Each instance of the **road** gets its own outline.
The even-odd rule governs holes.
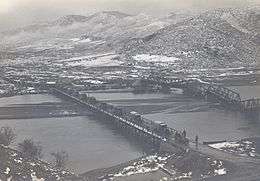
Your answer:
[[[260,159],[256,158],[242,156],[226,152],[207,146],[208,145],[199,144],[197,149],[194,142],[190,142],[190,148],[194,151],[200,153],[204,155],[207,155],[220,160],[224,161],[231,169],[226,175],[209,178],[205,179],[208,181],[256,181],[260,181]],[[206,180],[204,179],[198,179],[201,180]]]

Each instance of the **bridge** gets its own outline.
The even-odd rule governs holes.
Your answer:
[[[142,139],[152,145],[158,148],[163,145],[171,146],[183,150],[185,150],[189,143],[189,141],[186,137],[186,133],[180,132],[172,128],[168,127],[165,123],[152,121],[143,117],[139,114],[135,112],[130,112],[116,107],[110,104],[96,100],[97,99],[86,94],[82,94],[79,92],[73,91],[70,87],[69,89],[63,88],[52,88],[52,92],[57,95],[75,101],[80,104],[87,107],[87,109],[92,111],[98,116],[105,119],[102,119],[112,124],[123,131],[132,135],[132,136],[136,136]]]
[[[242,168],[243,172],[243,177],[239,174],[234,176],[234,174],[227,174],[226,180],[231,180],[230,178],[242,178],[242,180],[248,180],[254,178],[257,180],[259,177],[259,170],[260,160],[257,158],[246,157],[227,152],[209,147],[209,146],[201,144],[196,145],[192,140],[188,140],[186,136],[174,129],[172,129],[163,124],[156,123],[150,120],[141,117],[139,114],[131,112],[127,112],[114,106],[97,100],[93,97],[74,91],[71,89],[52,88],[53,93],[54,93],[77,102],[81,104],[94,112],[98,115],[105,117],[104,121],[106,121],[115,125],[124,132],[131,134],[133,136],[137,136],[147,142],[154,146],[158,146],[162,151],[169,151],[175,153],[179,151],[192,151],[218,159],[222,161],[227,161],[230,163],[235,164],[238,168]],[[255,169],[252,172],[252,168],[257,168]],[[234,173],[240,173],[239,171]],[[189,145],[189,141],[191,142]]]
[[[115,126],[123,132],[128,134],[131,136],[137,137],[147,143],[154,148],[158,148],[162,151],[167,151],[174,152],[191,150],[200,153],[215,157],[219,159],[224,160],[230,161],[237,164],[251,163],[256,164],[254,163],[260,164],[260,160],[258,159],[236,155],[218,150],[202,144],[198,142],[199,148],[194,141],[186,137],[186,133],[178,131],[172,128],[169,128],[166,124],[162,123],[157,123],[148,119],[143,118],[142,116],[135,112],[131,112],[118,108],[114,106],[95,99],[95,97],[88,96],[87,94],[81,93],[76,91],[71,88],[57,87],[51,89],[53,93],[57,95],[74,101],[85,106],[92,111],[104,121]]]
[[[142,79],[141,78],[140,86],[155,85],[161,86],[162,87],[166,89],[170,89],[172,87],[176,88],[180,88],[184,90],[184,92],[193,96],[203,97],[207,100],[209,99],[213,99],[221,103],[222,105],[227,106],[232,109],[247,113],[258,112],[260,111],[260,99],[256,99],[242,100],[240,94],[226,87],[219,85],[211,83],[200,81],[202,80],[192,78],[190,79],[172,78],[157,76],[149,76]]]

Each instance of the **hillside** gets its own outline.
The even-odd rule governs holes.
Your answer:
[[[116,11],[107,11],[99,12],[89,16],[73,15],[68,15],[47,23],[40,23],[5,33],[1,40],[1,46],[11,52],[21,51],[21,53],[27,51],[34,56],[44,56],[55,58],[58,52],[60,56],[71,57],[75,55],[83,55],[86,53],[116,51],[126,57],[125,61],[133,61],[136,55],[145,55],[146,57],[150,55],[159,56],[161,55],[173,58],[176,66],[169,67],[175,70],[180,70],[230,67],[234,68],[241,67],[255,66],[257,60],[260,56],[259,50],[260,40],[260,15],[257,7],[255,8],[233,9],[219,9],[200,12],[174,12],[168,15],[161,17],[155,17],[144,14],[130,15]]]
[[[214,68],[248,66],[255,65],[257,56],[259,52],[259,34],[257,34],[257,28],[248,28],[250,23],[250,27],[259,27],[259,15],[255,12],[247,10],[242,12],[246,13],[238,19],[234,14],[240,12],[242,10],[226,9],[220,9],[218,10],[210,11],[206,12],[160,30],[153,34],[144,38],[134,39],[131,41],[126,43],[120,52],[127,55],[128,58],[139,54],[162,55],[171,57],[175,57],[181,60],[181,67],[191,69]],[[251,17],[248,19],[254,19],[251,24],[247,19],[241,17]],[[245,21],[249,24],[244,25]]]
[[[171,16],[167,16],[162,18],[153,17],[145,14],[130,15],[116,11],[102,11],[89,16],[69,15],[59,18],[56,20],[48,22],[36,24],[8,31],[2,33],[3,43],[8,43],[16,46],[17,44],[22,42],[24,44],[34,43],[37,38],[39,40],[44,39],[49,40],[57,38],[69,39],[70,38],[78,38],[82,37],[82,35],[95,38],[102,39],[108,42],[114,46],[118,43],[124,40],[128,40],[132,38],[141,38],[151,34],[171,24],[185,19],[187,15],[183,14],[175,14]]]
[[[64,180],[71,181],[82,180],[77,176],[69,172],[69,171],[57,169],[52,166],[51,165],[44,162],[36,159],[28,158],[24,157],[21,153],[17,151],[4,146],[0,145],[0,180],[29,181],[29,180],[36,181],[53,180],[51,181],[58,180]]]

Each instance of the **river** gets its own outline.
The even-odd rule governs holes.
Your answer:
[[[83,116],[79,116],[75,117],[44,118],[22,119],[0,119],[0,126],[4,126],[7,125],[15,129],[17,136],[16,142],[12,145],[14,146],[26,138],[33,138],[33,140],[40,142],[43,148],[44,155],[43,159],[49,161],[53,160],[49,153],[59,150],[64,150],[68,152],[69,156],[69,161],[68,166],[73,172],[80,173],[94,169],[99,168],[112,166],[133,159],[140,157],[143,153],[141,146],[129,141],[129,140],[116,131],[108,127],[100,121],[91,117]],[[51,95],[44,94],[46,95],[26,95],[3,98],[0,99],[0,107],[10,106],[22,104],[40,104],[50,102],[61,102],[63,101]]]
[[[193,139],[197,134],[201,141],[238,140],[242,138],[255,137],[260,137],[260,122],[249,119],[240,113],[223,109],[220,105],[189,97],[179,93],[165,94],[143,94],[121,93],[93,93],[92,95],[99,99],[113,104],[122,107],[122,108],[136,111],[140,113],[146,118],[156,121],[166,122],[171,127],[180,130],[186,129],[188,137]]]
[[[254,85],[256,86],[236,86],[228,87],[235,91],[239,93],[241,97],[242,100],[246,99],[259,98],[260,98],[260,86],[258,85]]]
[[[132,142],[113,129],[109,128],[99,120],[95,120],[94,118],[85,116],[71,117],[31,119],[24,119],[0,120],[0,126],[7,125],[14,127],[18,136],[17,142],[21,141],[25,138],[33,138],[41,142],[45,154],[44,159],[49,161],[51,158],[49,153],[62,149],[66,150],[69,154],[70,161],[68,167],[78,173],[102,167],[107,167],[136,158],[144,154],[143,153],[141,146]],[[163,94],[159,93],[147,94],[134,94],[129,92],[101,93],[90,93],[96,98],[123,108],[136,111],[140,113],[146,118],[156,121],[166,122],[171,127],[180,130],[186,129],[188,137],[193,138],[198,135],[200,141],[237,140],[243,138],[256,137],[260,138],[260,122],[249,119],[238,112],[234,112],[223,109],[218,104],[198,99],[192,98],[182,94],[180,90],[170,94]],[[62,100],[50,95],[24,95],[0,99],[0,107],[15,104],[34,104],[48,102],[62,102]],[[249,98],[251,95],[259,97],[257,93],[258,87],[247,91],[248,87],[240,86],[242,87],[231,87],[235,90],[239,90],[243,98]]]

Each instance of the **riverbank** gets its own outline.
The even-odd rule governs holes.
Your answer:
[[[105,180],[128,181],[132,181],[139,180],[137,181],[158,180],[198,180],[202,179],[205,180],[208,178],[217,177],[221,180],[221,176],[228,174],[229,170],[233,170],[234,166],[230,163],[221,161],[214,158],[191,151],[186,152],[172,153],[160,153],[153,155],[146,156],[138,159],[127,162],[113,167],[94,170],[80,175],[88,181]]]
[[[79,105],[66,102],[58,103],[53,103],[49,102],[51,103],[31,104],[14,104],[4,107],[0,107],[0,120],[3,119],[23,119],[44,118],[61,117],[72,116],[89,116],[93,114],[90,111],[86,110]]]
[[[129,93],[124,92],[121,94],[120,92],[116,92],[116,96],[113,96],[118,100],[111,100],[111,92],[109,93],[105,92],[103,96],[107,98],[106,99],[107,102],[112,102],[113,104],[117,104],[124,108],[128,107],[130,109],[136,109],[138,113],[141,109],[142,114],[149,114],[152,116],[153,120],[157,120],[159,117],[155,117],[154,114],[158,114],[163,115],[169,117],[169,116],[178,114],[182,115],[187,113],[191,113],[192,119],[197,118],[193,115],[196,113],[200,114],[201,113],[209,114],[209,112],[215,112],[217,108],[217,105],[207,102],[203,102],[203,100],[199,100],[187,97],[181,94],[173,94],[169,95],[163,94],[157,94],[157,98],[154,94],[138,95],[130,95],[132,96],[130,100],[128,99]],[[45,103],[43,104],[39,104],[39,108],[44,110],[45,105],[52,106],[56,106],[61,104],[59,103]],[[30,109],[35,106],[37,107],[37,104],[27,105],[21,104],[21,107],[25,107],[25,111],[28,107]],[[173,119],[170,121],[174,121],[170,125],[175,128],[177,121],[186,121],[182,119],[178,120]],[[118,167],[120,168],[114,175],[126,170],[123,170],[132,164],[125,167]],[[156,173],[159,176],[164,176],[165,172],[164,172],[159,169]],[[190,177],[189,172],[185,172],[184,175],[179,175],[180,177],[184,176],[186,177]],[[18,109],[13,104],[10,108]],[[126,178],[119,177],[115,179],[121,180]],[[3,109],[7,109],[10,107],[3,107]],[[219,125],[219,120],[215,122]],[[62,109],[67,108],[62,106],[61,106]],[[222,133],[223,137],[226,135]],[[200,125],[204,125],[201,122]],[[208,118],[206,121],[209,122]],[[212,115],[211,119],[214,117]],[[199,121],[195,119],[194,121]],[[240,121],[245,121],[244,119]],[[80,131],[85,131],[84,129]],[[137,176],[132,176],[135,178]],[[98,94],[102,97],[102,95]],[[194,128],[194,124],[192,128]],[[222,131],[224,130],[218,129]],[[188,130],[188,134],[190,133]]]
[[[37,159],[26,157],[23,154],[16,150],[0,145],[0,178],[4,180],[25,181],[31,180],[35,181],[54,180],[78,181],[82,180],[84,180],[75,174],[63,169],[58,169],[56,168],[52,165],[43,161]]]
[[[0,126],[9,126],[14,129],[17,136],[16,142],[11,146],[16,147],[17,143],[21,142],[25,139],[32,138],[37,142],[41,143],[44,152],[43,159],[48,162],[52,160],[50,153],[60,150],[65,150],[69,155],[68,169],[76,173],[81,173],[98,168],[116,165],[123,162],[137,158],[143,155],[143,149],[140,144],[130,140],[124,136],[114,128],[101,120],[97,120],[87,109],[73,102],[60,99],[54,96],[46,94],[40,95],[33,94],[35,95],[26,95],[3,98],[0,99],[0,112],[8,114],[17,119],[0,119]],[[26,117],[26,120],[19,116],[28,116],[28,115],[36,117]],[[67,111],[74,111],[67,115],[63,115]],[[74,112],[78,112],[79,116],[72,114]]]

